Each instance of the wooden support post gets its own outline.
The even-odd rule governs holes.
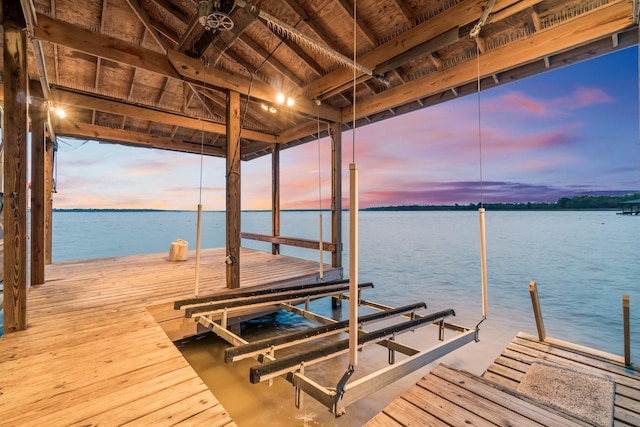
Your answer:
[[[54,187],[53,176],[55,149],[55,142],[47,138],[46,142],[45,163],[45,221],[45,264],[50,265],[52,262],[52,241],[53,203],[52,195]]]
[[[241,242],[240,233],[241,190],[240,171],[240,98],[238,92],[229,91],[227,95],[226,106],[226,191],[226,283],[228,288],[240,288],[240,246]]]
[[[538,335],[539,341],[545,341],[546,337],[546,334],[543,321],[536,282],[532,280],[529,285],[529,292],[530,292],[533,309]]]
[[[47,108],[45,100],[33,99],[31,107],[31,226],[31,286],[45,283],[45,211],[46,207],[45,198],[46,189],[45,184],[45,122],[47,118]]]
[[[330,129],[331,137],[332,159],[332,194],[331,198],[332,220],[332,241],[336,246],[336,250],[332,254],[332,267],[337,268],[342,267],[342,173],[342,132],[340,123],[332,123]]]
[[[272,236],[280,236],[280,148],[279,144],[274,144],[272,154]],[[280,244],[276,243],[272,243],[272,254],[276,255],[280,254]]]
[[[27,46],[25,29],[26,25],[20,2],[5,0],[2,4],[3,20],[4,98],[5,122],[3,131],[5,156],[4,183],[4,261],[3,266],[4,278],[4,334],[27,329],[27,243],[28,239],[27,220],[27,161],[28,99]]]
[[[631,366],[630,341],[630,299],[629,295],[623,295],[623,299],[622,303],[623,309],[623,319],[624,341],[624,350],[625,366]]]

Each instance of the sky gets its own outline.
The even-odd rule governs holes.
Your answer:
[[[343,133],[343,207],[349,206],[349,164],[354,160],[358,167],[360,207],[515,202],[554,202],[562,197],[604,194],[616,195],[637,192],[640,187],[640,175],[637,46],[601,57],[500,86],[455,100],[359,128]],[[188,154],[60,138],[56,169],[57,192],[54,196],[54,208],[135,208],[195,210],[199,201],[205,210],[225,210],[225,160]],[[281,209],[330,209],[330,140],[324,139],[281,151]],[[242,210],[271,209],[271,156],[241,163]]]

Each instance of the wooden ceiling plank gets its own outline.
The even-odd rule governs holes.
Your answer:
[[[154,28],[152,19],[151,18],[146,11],[140,4],[138,0],[125,0],[129,5],[138,18],[147,30],[157,43],[160,48],[166,53],[168,47],[165,41],[157,30]]]
[[[286,77],[300,89],[305,83],[299,78],[287,67],[275,58],[265,49],[247,35],[244,34],[240,36],[240,40],[257,53],[265,60],[268,58],[268,62],[282,73]]]
[[[165,136],[152,135],[152,134],[112,128],[81,123],[74,123],[69,120],[58,121],[56,128],[58,135],[82,138],[88,138],[107,142],[122,143],[126,145],[130,145],[175,151],[198,154],[202,153],[206,155],[224,157],[224,149],[207,145],[202,146],[193,142],[189,142],[171,137]]]
[[[208,99],[220,108],[220,111],[224,111],[226,107],[226,99],[212,91],[208,89],[200,88],[199,89],[200,94]],[[250,103],[248,107],[243,107],[243,116],[245,109],[248,116],[252,119],[253,123],[264,123],[265,119],[264,115],[256,112],[256,109],[252,108]],[[269,127],[274,129],[276,132],[280,132],[284,128],[283,121],[277,116],[269,119]]]
[[[335,46],[330,37],[326,33],[307,13],[295,0],[284,0],[285,3],[299,16],[302,23],[307,26],[310,30],[314,32],[319,39],[327,46]],[[294,25],[294,27],[298,24]]]
[[[412,25],[413,21],[413,15],[410,9],[405,5],[405,1],[403,0],[392,0],[398,8],[404,17],[408,25]]]
[[[364,24],[361,20],[356,20],[356,26],[365,37],[369,44],[374,48],[377,44],[377,38],[369,28],[369,27]],[[354,19],[354,11],[352,6],[345,0],[338,0],[338,2],[343,9],[348,13],[352,20]]]
[[[177,49],[181,52],[185,53],[191,50],[195,42],[202,36],[205,31],[204,27],[199,23],[199,17],[196,13],[191,19],[188,25],[187,29],[181,38]]]
[[[193,95],[198,98],[198,99],[202,104],[205,109],[210,116],[214,116],[214,112],[212,108],[208,105],[207,98],[205,98],[196,88],[194,84],[188,83],[188,85]]]
[[[321,66],[309,55],[297,44],[292,41],[289,37],[280,33],[276,30],[269,27],[262,19],[257,21],[262,25],[264,29],[267,29],[273,33],[277,37],[302,60],[318,75],[322,75],[325,71],[323,67]]]
[[[465,23],[475,22],[481,15],[486,2],[482,0],[466,0],[453,6],[432,18],[414,27],[395,38],[383,44],[371,51],[359,57],[359,63],[366,67],[373,68],[394,58],[397,54],[413,48]],[[346,83],[353,78],[353,71],[348,68],[342,67],[305,86],[305,92],[312,98],[316,98],[326,92]],[[500,7],[500,3],[509,0],[498,0],[496,4]]]
[[[215,73],[207,73],[207,81],[210,85],[236,91],[243,95],[248,95],[249,91],[249,87],[251,87],[251,92],[250,96],[271,103],[275,100],[277,93],[277,89],[265,83],[258,81],[251,82],[249,78],[231,73],[222,69],[216,69]],[[197,81],[202,82],[205,69],[204,64],[198,59],[189,57],[175,50],[170,49],[167,56],[169,60],[173,65],[183,76]],[[299,94],[293,93],[296,101],[295,108],[299,111],[315,117],[317,113],[322,118],[334,121],[340,117],[340,112],[336,109],[332,107],[324,105],[317,107],[311,100],[304,98]]]
[[[550,27],[504,46],[491,50],[480,56],[480,68],[484,76],[489,76],[506,70],[514,64],[526,64],[588,42],[590,40],[609,36],[616,32],[632,27],[632,5],[624,0],[613,0],[613,1],[562,23]],[[360,102],[356,106],[356,117],[362,117],[415,100],[429,94],[445,91],[472,81],[477,78],[477,64],[475,60],[463,62],[449,68],[432,73],[422,78],[388,90]],[[342,109],[342,121],[349,120],[353,115],[352,106]]]
[[[521,0],[509,5],[505,5],[502,9],[499,10],[494,7],[494,11],[489,16],[485,24],[486,25],[492,22],[496,22],[502,20],[506,18],[529,8],[533,7],[543,0]]]
[[[189,16],[184,13],[167,0],[151,0],[156,4],[167,12],[171,14],[175,18],[184,24],[189,26],[190,21]]]
[[[182,77],[187,77],[196,81],[198,85],[203,85],[204,65],[199,59],[189,57],[173,49],[169,49],[168,54],[164,55],[157,52],[127,43],[118,39],[81,28],[47,16],[38,14],[38,24],[35,29],[35,36],[40,40],[62,45],[88,54],[150,71],[165,76],[178,79]],[[207,73],[207,85],[237,91],[243,95],[247,96],[251,85],[251,96],[272,103],[277,93],[276,89],[262,82],[252,82],[249,78],[231,73],[222,69],[216,69],[215,73]],[[315,116],[318,112],[321,118],[333,121],[340,119],[340,113],[338,109],[324,105],[319,108],[310,100],[304,98],[299,94],[293,94],[296,98],[296,104],[295,109],[305,114]]]
[[[38,24],[35,29],[35,37],[40,40],[64,46],[87,54],[140,68],[166,76],[179,79],[179,75],[167,59],[166,55],[128,43],[124,41],[73,25],[57,19],[51,18],[46,15],[38,14]]]
[[[144,120],[153,121],[193,129],[204,130],[215,133],[221,134],[225,134],[226,128],[224,123],[217,123],[207,119],[187,117],[174,113],[116,101],[101,97],[82,94],[68,91],[58,88],[51,91],[51,99],[58,104],[75,106],[88,109],[94,109],[109,113],[129,116]],[[243,129],[241,134],[244,138],[257,140],[265,142],[277,143],[277,136],[246,129]]]

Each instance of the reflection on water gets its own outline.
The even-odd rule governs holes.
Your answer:
[[[276,378],[270,387],[267,383],[251,384],[249,380],[249,369],[258,363],[253,358],[230,364],[224,364],[224,349],[230,345],[213,334],[205,334],[177,343],[179,349],[230,414],[239,426],[359,426],[379,412],[392,400],[422,377],[434,364],[429,365],[391,385],[370,395],[348,408],[344,416],[337,418],[326,408],[308,396],[304,397],[304,408],[296,409],[294,405],[294,387],[283,378]],[[439,361],[480,374],[499,353],[511,337],[497,337],[483,330],[482,342],[469,344]],[[286,311],[280,312],[243,324],[242,337],[250,342],[277,334],[283,334],[318,325]],[[306,375],[323,386],[334,388],[348,367],[348,354],[304,368]],[[372,344],[358,354],[358,365],[351,381],[387,366],[388,354],[386,349]],[[421,349],[427,349],[437,344],[437,328],[428,326],[413,332],[409,332],[398,337],[399,342]],[[329,298],[312,303],[312,307],[317,313],[322,306],[326,309],[323,315],[339,320],[348,315],[348,302],[340,309],[331,311]],[[339,339],[346,339],[345,333],[302,346],[276,352],[277,357]],[[367,331],[387,326],[390,321],[367,325]],[[396,361],[402,360],[402,355],[396,353]],[[454,333],[448,332],[446,338],[451,338]],[[362,315],[368,311],[363,307]]]

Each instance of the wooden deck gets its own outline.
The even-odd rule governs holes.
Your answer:
[[[165,253],[52,264],[46,268],[46,284],[29,289],[29,329],[0,338],[0,425],[31,425],[48,426],[77,424],[88,425],[171,425],[184,423],[189,425],[232,426],[236,424],[182,356],[147,307],[154,306],[157,315],[165,320],[176,316],[165,309],[175,300],[193,297],[194,255],[192,251],[186,262],[169,262]],[[241,287],[267,286],[313,280],[317,275],[317,263],[242,248]],[[225,291],[225,248],[203,250],[200,265],[200,296]],[[341,271],[326,266],[325,278],[337,277]]]
[[[541,403],[517,391],[518,385],[534,361],[541,361],[569,367],[595,375],[605,375],[615,381],[614,415],[613,425],[618,427],[640,426],[640,371],[625,367],[622,358],[598,351],[551,339],[543,343],[533,336],[520,332],[481,377],[440,364],[412,387],[396,399],[365,425],[372,427],[384,426],[389,427],[422,425],[431,426],[459,426],[463,425],[486,426],[584,426],[592,424],[563,411]]]

